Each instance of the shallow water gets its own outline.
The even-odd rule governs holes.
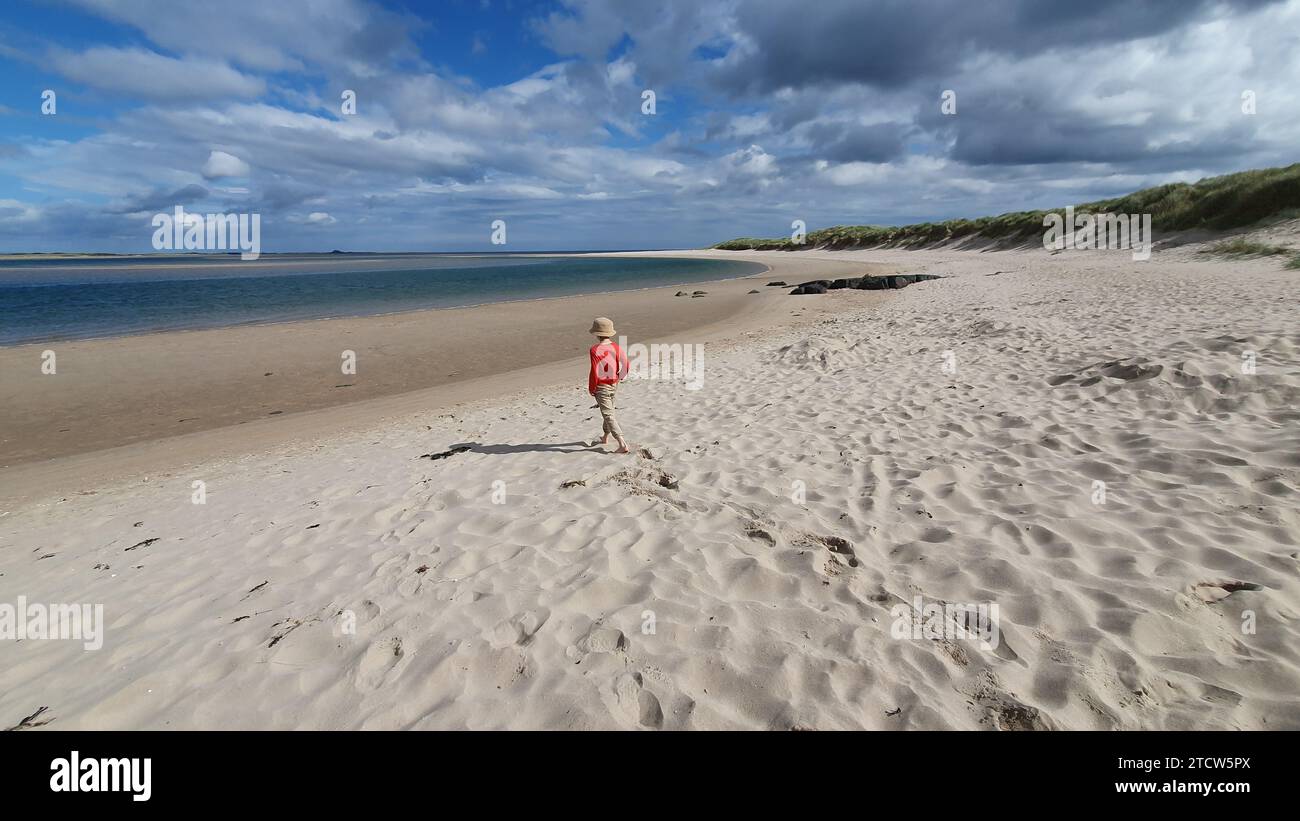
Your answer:
[[[764,271],[763,265],[740,261],[680,258],[550,257],[502,255],[279,255],[249,262],[208,257],[0,260],[0,344],[7,345],[61,339],[104,337],[155,331],[221,327],[240,324],[375,314],[650,287],[744,276]]]

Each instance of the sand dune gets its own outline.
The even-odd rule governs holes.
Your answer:
[[[1135,264],[1125,253],[801,252],[807,259],[867,261],[947,275],[866,304],[847,292],[788,298],[794,311],[837,312],[709,348],[705,386],[696,392],[675,381],[629,381],[620,390],[620,418],[636,453],[622,458],[586,446],[600,426],[578,373],[571,383],[388,422],[16,508],[4,515],[0,600],[103,602],[108,629],[101,651],[55,640],[0,644],[0,726],[48,706],[49,729],[72,728],[958,728],[971,729],[1300,728],[1300,410],[1300,338],[1297,275],[1274,260],[1218,261],[1184,248]],[[988,649],[971,640],[894,638],[895,606],[925,602],[998,604],[1000,641]],[[780,266],[805,264],[778,253],[744,255]],[[206,483],[206,505],[191,504],[193,480]]]

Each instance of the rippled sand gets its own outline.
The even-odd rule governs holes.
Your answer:
[[[564,387],[524,387],[509,396],[294,443],[12,507],[3,519],[1,600],[103,602],[109,631],[102,651],[67,641],[0,645],[0,726],[48,705],[49,728],[952,728],[975,729],[1300,728],[1300,409],[1300,274],[1273,260],[1219,261],[1184,247],[1135,263],[1124,254],[952,251],[749,254],[787,269],[864,260],[949,276],[880,298],[839,291],[822,296],[757,295],[803,321],[710,347],[701,391],[664,381],[632,381],[619,388],[620,419],[636,453],[622,458],[590,446],[600,423],[578,375]],[[989,648],[967,638],[894,637],[896,613],[919,598],[930,604],[997,604],[999,641]],[[205,481],[206,505],[191,504],[192,481]]]

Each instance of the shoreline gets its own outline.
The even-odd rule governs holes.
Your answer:
[[[19,347],[164,334],[339,319],[357,319],[500,304],[640,291],[661,287],[682,287],[762,275],[771,269],[766,263],[672,252],[630,252],[634,258],[651,258],[682,262],[718,261],[740,263],[737,267],[760,268],[742,272],[698,271],[690,275],[701,278],[643,284],[635,281],[600,291],[567,291],[580,285],[553,286],[558,292],[517,296],[506,293],[503,298],[494,299],[483,293],[463,294],[462,298],[483,300],[448,304],[431,304],[336,313],[296,315],[287,306],[285,315],[226,322],[210,318],[197,320],[198,324],[133,329],[97,330],[87,335],[43,335],[17,339],[0,339],[0,351]],[[134,281],[104,280],[101,285],[134,285],[153,282],[178,283],[201,283],[251,278],[351,274],[381,274],[404,270],[394,256],[361,257],[346,261],[350,263],[335,271],[328,266],[340,263],[338,258],[323,254],[321,259],[267,263],[214,262],[190,264],[75,266],[0,267],[0,288],[35,289],[69,284],[57,282],[5,282],[4,275],[11,271],[32,271],[49,272],[76,271],[111,276],[123,271],[147,270],[153,268],[169,271],[188,269],[227,272],[222,274],[185,275],[159,280],[146,279]],[[586,254],[498,254],[504,258],[540,261],[569,260],[611,260],[629,252]],[[274,268],[303,267],[294,273],[275,273]],[[468,257],[478,261],[486,260],[490,255],[482,254]],[[235,275],[229,273],[250,270],[258,273]],[[434,268],[431,273],[462,269]],[[344,306],[335,304],[329,308],[341,310]],[[409,301],[416,303],[426,299],[416,298]]]
[[[0,344],[0,354],[9,349],[66,343],[95,342],[109,340],[211,331],[217,331],[329,321],[392,317],[520,303],[534,303],[588,296],[600,296],[650,291],[663,288],[683,288],[687,286],[707,285],[766,276],[772,272],[771,266],[765,263],[756,263],[764,265],[764,270],[738,276],[714,280],[696,280],[656,285],[577,294],[565,294],[489,301],[460,305],[413,308],[362,314],[342,314],[323,316],[249,321],[223,325],[150,330],[94,336],[51,337]]]
[[[634,342],[717,342],[800,321],[800,314],[823,315],[827,308],[788,299],[787,289],[766,287],[768,279],[805,280],[845,272],[861,273],[882,268],[869,263],[814,259],[769,259],[770,255],[696,251],[696,258],[720,257],[762,263],[766,270],[745,277],[572,296],[549,297],[374,315],[162,332],[57,343],[59,374],[53,378],[39,373],[40,343],[0,348],[0,369],[15,375],[0,386],[0,404],[14,411],[0,441],[0,505],[22,504],[44,496],[90,492],[113,480],[194,466],[207,460],[253,453],[283,444],[366,427],[370,422],[510,395],[524,389],[581,381],[587,344],[584,324],[592,315],[611,314]],[[343,375],[338,363],[341,349],[357,352],[357,375]],[[856,290],[835,304],[859,306],[880,298]],[[489,330],[496,325],[510,328],[508,339],[531,338],[526,351]],[[709,291],[707,298],[674,297],[686,285]],[[626,252],[612,256],[684,256],[681,252]]]
[[[701,249],[689,248],[674,249],[651,249],[575,251],[354,251],[324,252],[319,251],[303,252],[262,252],[259,258],[295,257],[350,258],[358,259],[369,257],[381,258],[430,256],[447,257],[514,256],[550,256],[611,255],[629,253],[666,253],[670,252],[693,253]],[[221,254],[210,253],[174,254],[59,252],[36,252],[9,254],[0,254],[0,262],[54,259],[64,260],[175,259],[211,259],[224,260],[240,256],[238,251]]]
[[[423,391],[85,455],[0,475],[0,492],[31,493],[44,481],[63,495],[1,512],[5,585],[34,601],[103,603],[103,651],[87,653],[77,642],[23,641],[0,671],[0,713],[9,725],[48,704],[49,729],[1049,729],[1077,731],[1300,728],[1300,634],[1291,613],[1297,600],[1300,342],[1290,307],[1300,283],[1274,260],[1208,260],[1190,249],[1154,255],[1137,276],[1124,254],[850,252],[832,258],[946,275],[896,292],[842,292],[756,301],[753,313],[689,331],[710,344],[704,387],[692,392],[680,380],[630,381],[620,390],[619,417],[634,453],[622,457],[596,445],[601,421],[568,361]],[[907,638],[896,624],[922,603],[999,606],[995,637]],[[1255,352],[1258,371],[1242,371],[1242,351]]]

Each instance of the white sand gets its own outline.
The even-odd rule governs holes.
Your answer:
[[[620,389],[621,424],[642,455],[618,457],[570,444],[598,434],[598,419],[580,381],[346,434],[8,511],[0,520],[0,601],[103,602],[108,636],[98,652],[69,641],[0,642],[0,728],[47,706],[48,729],[91,728],[1300,728],[1300,523],[1295,494],[1300,482],[1300,274],[1272,260],[1217,261],[1183,248],[1133,263],[1125,253],[801,252],[811,257],[870,260],[950,275],[807,327],[754,335],[730,351],[710,346],[702,391],[667,382],[629,382]],[[974,641],[891,638],[891,608],[920,594],[926,602],[997,603],[1001,643],[987,651]],[[464,441],[483,445],[436,461],[418,457]],[[782,298],[827,306],[856,294]],[[194,479],[206,481],[207,504],[190,504]],[[1254,351],[1257,374],[1242,374],[1242,353]],[[1105,504],[1094,504],[1095,480],[1107,483]],[[754,255],[780,265],[795,255]]]

